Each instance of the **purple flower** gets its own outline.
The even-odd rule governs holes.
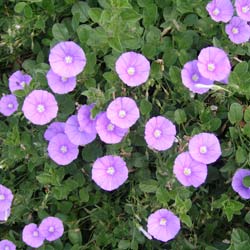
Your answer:
[[[242,19],[246,21],[250,21],[250,0],[236,0],[235,3],[236,11],[238,16]]]
[[[122,81],[127,85],[131,87],[138,86],[142,84],[147,81],[150,71],[150,64],[146,57],[141,54],[133,52],[126,52],[121,55],[117,60],[115,65],[116,71]]]
[[[231,19],[230,23],[226,25],[225,30],[231,41],[236,44],[240,44],[248,41],[250,37],[250,27],[247,23],[247,21],[245,21],[240,18],[235,16]]]
[[[58,108],[58,106],[55,97],[50,93],[44,90],[34,90],[25,98],[22,109],[24,116],[34,124],[39,125],[43,125],[48,123],[57,116]]]
[[[77,75],[82,72],[86,64],[86,57],[84,52],[82,48],[74,42],[70,41],[65,41],[67,42],[61,42],[55,45],[51,50],[49,56],[49,62],[52,69],[55,73],[61,76],[69,78],[69,77],[73,77]]]
[[[7,221],[9,216],[10,216],[11,210],[10,208],[2,211],[0,209],[0,221]],[[0,249],[1,250],[1,247]]]
[[[234,10],[231,0],[213,0],[207,4],[206,9],[213,20],[217,22],[221,22],[219,21],[226,23],[232,18]]]
[[[107,117],[106,111],[105,113],[104,111],[98,118],[96,122],[96,130],[101,140],[106,143],[113,144],[119,143],[127,133],[128,131],[128,129],[124,129],[117,126],[112,123]]]
[[[94,163],[92,169],[92,178],[96,184],[106,191],[111,191],[116,189],[120,186],[127,180],[128,176],[128,169],[125,162],[121,157],[117,156],[108,155],[97,159]]]
[[[49,141],[48,148],[48,153],[50,158],[59,165],[67,165],[69,164],[77,158],[79,152],[78,148],[75,144],[71,143],[67,136],[64,134],[57,134]]]
[[[12,93],[17,90],[21,90],[25,88],[24,87],[25,85],[29,85],[32,79],[32,77],[31,76],[27,74],[23,74],[22,72],[18,70],[19,71],[14,72],[9,78],[9,88]]]
[[[138,119],[139,119],[140,115],[139,110],[135,102],[132,98],[126,97],[119,97],[117,98],[111,102],[107,108],[107,116],[110,121],[115,125],[121,128],[128,128],[135,124]]]
[[[179,218],[170,211],[166,209],[160,209],[152,213],[148,218],[147,229],[149,234],[150,234],[156,239],[161,241],[166,242],[174,238],[178,233],[180,229],[180,222]]]
[[[11,190],[8,188],[0,184],[0,211],[7,211],[5,210],[10,209],[12,202],[14,197]]]
[[[158,117],[153,117],[149,120],[148,121],[145,126],[145,133],[144,137],[149,147],[149,148],[154,149],[161,151],[169,149],[173,144],[175,139],[176,131],[175,125],[169,120],[162,116],[156,116]]]
[[[211,80],[215,81],[219,81],[225,79],[229,74],[231,70],[231,67],[230,62],[226,53],[221,49],[214,47],[208,47],[201,50],[199,55],[198,58],[198,62],[197,64],[200,74],[204,77]]]
[[[208,133],[201,133],[192,137],[190,141],[189,142],[189,152],[192,158],[197,161],[205,164],[209,164],[215,162],[221,155],[221,150],[220,143],[216,136],[214,134]]]
[[[77,116],[78,115],[71,115],[67,120],[65,126],[65,133],[68,137],[71,142],[76,145],[80,145],[83,146],[90,143],[95,140],[96,136],[96,133],[87,133],[85,130],[85,128],[81,128],[78,121]]]
[[[201,75],[198,69],[197,64],[198,61],[196,60],[192,60],[194,61],[190,61],[185,64],[181,72],[182,82],[188,89],[194,93],[197,93],[202,94],[208,92],[211,87],[212,84],[213,86],[213,81],[205,78]],[[201,88],[200,89],[199,84],[208,85],[208,87],[206,88]]]
[[[16,250],[16,245],[12,242],[8,240],[3,240],[1,241],[0,242],[0,250]]]
[[[55,73],[54,73],[52,69],[50,69],[47,74],[46,76],[48,83],[49,86],[54,93],[61,94],[65,94],[70,92],[73,91],[76,86],[76,77],[69,77],[69,78],[61,76]]]
[[[98,116],[98,114],[94,119],[92,116],[91,112],[94,107],[94,104],[90,104],[92,105],[82,105],[78,111],[77,116],[78,121],[81,129],[88,133],[96,133],[96,127],[95,129],[96,124],[96,120]]]
[[[26,225],[23,230],[22,234],[22,238],[23,242],[27,244],[29,246],[34,247],[32,248],[37,248],[43,245],[45,239],[39,231],[39,230],[36,224],[32,223],[27,225]]]
[[[63,122],[54,122],[50,124],[46,130],[44,134],[44,136],[45,140],[49,141],[50,140],[56,135],[60,133],[64,133],[65,125],[65,123]]]
[[[53,241],[58,239],[62,236],[64,231],[64,227],[62,222],[59,218],[55,217],[48,217],[44,219],[43,219],[39,227],[39,231],[44,238],[49,241]]]
[[[173,171],[176,177],[181,184],[185,186],[193,186],[197,188],[199,186],[204,183],[207,176],[207,165],[204,164],[196,161],[190,156],[189,152],[184,152],[180,154],[179,154],[175,160]]]
[[[18,107],[18,103],[17,99],[14,95],[10,94],[11,95],[4,95],[0,100],[0,111],[4,116],[8,116],[12,115],[16,110],[17,112]]]
[[[244,185],[243,181],[245,177],[250,176],[250,170],[248,169],[238,169],[235,173],[232,180],[232,186],[233,190],[239,194],[243,199],[250,199],[250,188]]]

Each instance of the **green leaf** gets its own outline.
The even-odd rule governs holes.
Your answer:
[[[144,99],[142,99],[140,103],[140,110],[143,115],[149,114],[151,112],[152,108],[152,104],[148,101]]]
[[[234,124],[241,121],[243,117],[243,113],[242,106],[238,103],[233,103],[232,105],[231,103],[230,109],[228,114],[228,118],[232,124]]]
[[[244,186],[249,188],[250,186],[250,176],[246,176],[243,178],[243,182]]]
[[[190,216],[186,214],[181,214],[180,216],[180,220],[183,222],[190,228],[192,227],[192,221]]]
[[[250,122],[250,107],[248,107],[244,112],[244,121],[246,122]]]
[[[92,20],[94,22],[99,23],[101,18],[102,12],[103,11],[99,8],[92,8],[88,10],[88,14]]]
[[[68,232],[68,237],[70,241],[73,245],[77,244],[82,245],[82,236],[81,231],[78,227],[77,229],[70,229]]]
[[[88,19],[88,12],[90,8],[89,7],[87,3],[82,1],[80,2],[76,2],[72,7],[71,11],[73,15],[73,17],[78,14],[79,16],[79,21],[82,23],[86,22]]]
[[[139,188],[144,192],[149,193],[155,193],[157,189],[158,183],[156,180],[150,180],[142,182],[139,184]]]
[[[24,7],[28,4],[24,2],[20,2],[15,5],[14,10],[16,13],[21,13],[24,9]]]
[[[66,41],[70,38],[68,30],[65,24],[61,23],[57,23],[53,25],[52,30],[53,35],[56,40],[61,41]]]
[[[250,211],[248,211],[247,214],[246,214],[244,219],[246,223],[250,224]],[[248,175],[248,177],[249,177],[249,176]]]
[[[130,249],[130,241],[128,240],[120,240],[118,246],[119,249]]]
[[[30,18],[34,17],[33,16],[33,13],[32,8],[28,5],[27,4],[24,8],[24,13],[25,17]]]
[[[84,161],[91,162],[98,158],[98,157],[102,156],[103,152],[101,145],[96,141],[94,141],[94,142],[85,146],[82,151],[82,157]]]
[[[85,203],[89,201],[89,195],[88,191],[84,188],[80,190],[79,193],[80,200],[81,202],[85,202]]]
[[[240,229],[236,229],[234,228],[231,235],[231,241],[232,243],[237,245],[238,244],[239,244],[244,241],[248,241],[249,239],[249,238],[248,234],[244,232],[244,231]]]
[[[247,157],[247,153],[246,150],[241,147],[238,147],[236,153],[236,162],[240,164],[245,162]]]
[[[118,52],[122,52],[123,50],[123,49],[120,38],[118,37],[120,36],[118,36],[114,37],[108,38],[108,40],[110,47],[114,49],[114,50]]]
[[[185,111],[182,109],[177,109],[174,114],[174,118],[177,124],[179,125],[186,122],[187,119]]]

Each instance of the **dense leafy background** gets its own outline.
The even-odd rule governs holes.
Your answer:
[[[207,1],[201,0],[92,0],[85,1],[69,0],[38,0],[8,1],[0,0],[0,85],[1,93],[8,93],[8,76],[17,69],[23,69],[33,77],[31,87],[17,93],[21,107],[25,95],[33,89],[39,88],[48,89],[45,76],[48,69],[48,54],[51,46],[62,40],[73,40],[83,48],[87,57],[87,65],[83,73],[78,76],[78,84],[76,90],[70,94],[56,97],[60,107],[57,120],[64,121],[75,109],[79,104],[97,102],[97,107],[95,111],[104,110],[114,96],[132,96],[140,107],[141,117],[123,142],[117,145],[105,145],[99,139],[82,149],[78,160],[66,167],[58,167],[49,159],[46,151],[47,145],[42,136],[47,126],[34,126],[27,121],[20,111],[8,118],[0,117],[0,182],[13,190],[15,197],[11,216],[8,222],[0,225],[0,239],[8,238],[17,244],[18,249],[29,249],[21,242],[21,231],[25,224],[32,222],[38,223],[49,214],[60,217],[64,222],[66,231],[62,239],[40,248],[48,250],[113,249],[160,249],[187,250],[191,249],[220,250],[248,250],[250,242],[250,203],[238,197],[231,187],[231,178],[237,168],[249,166],[250,156],[250,77],[249,66],[250,44],[238,45],[231,44],[224,31],[224,24],[218,24],[211,20],[205,9]],[[223,150],[223,156],[214,164],[209,166],[207,182],[198,189],[182,187],[174,177],[172,172],[173,162],[178,153],[186,150],[188,141],[191,136],[202,131],[212,132],[218,134]],[[226,90],[211,91],[203,95],[191,95],[181,82],[180,71],[187,61],[196,58],[199,50],[210,45],[223,48],[229,55],[233,70]],[[107,154],[116,154],[124,157],[130,170],[129,179],[121,188],[111,193],[103,191],[91,181],[91,165],[96,158]],[[151,72],[149,81],[141,87],[131,89],[122,84],[114,70],[114,64],[120,53],[131,50],[143,53],[151,62]],[[145,228],[147,216],[158,208],[168,208],[179,216],[182,222],[182,229],[176,238],[168,244],[148,240],[138,229],[139,224]],[[144,140],[144,124],[152,116],[160,114],[166,116],[176,124],[178,132],[178,142],[168,151],[161,153],[154,152],[148,149]]]

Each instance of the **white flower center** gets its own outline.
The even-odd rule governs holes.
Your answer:
[[[26,83],[27,82],[23,81],[19,83],[21,84],[20,85],[23,87],[24,87]]]
[[[6,106],[10,109],[12,109],[14,107],[13,103],[10,103]]]
[[[220,10],[217,8],[215,8],[212,12],[213,15],[216,16],[219,14],[220,14]]]
[[[196,82],[197,81],[199,80],[199,76],[196,74],[195,73],[192,77],[192,80]]]
[[[37,106],[37,110],[39,113],[43,113],[45,110],[45,109],[44,105],[40,104]]]
[[[127,73],[131,76],[135,74],[135,68],[134,67],[130,67],[127,69]]]
[[[5,199],[5,195],[1,194],[0,195],[0,201],[6,200]]]
[[[210,72],[214,71],[215,67],[216,66],[212,63],[209,63],[207,66],[208,71],[212,71]]]
[[[67,146],[64,145],[60,147],[60,151],[63,153],[66,153],[68,150]]]
[[[21,25],[17,24],[16,23],[15,27],[18,31],[21,27]]]
[[[115,127],[111,122],[109,125],[108,123],[107,130],[109,131],[113,131]]]
[[[61,81],[64,82],[65,82],[69,79],[65,77],[61,77]]]
[[[184,175],[189,176],[191,173],[191,169],[189,168],[184,168],[184,172],[183,170]]]
[[[242,12],[245,13],[247,13],[249,10],[250,9],[249,6],[243,6],[242,8]]]
[[[66,56],[65,58],[65,62],[68,64],[71,64],[73,60],[74,59],[70,56]]]
[[[106,172],[110,175],[112,175],[116,172],[115,171],[114,167],[110,166],[110,168],[109,166]]]
[[[201,146],[200,148],[200,152],[201,154],[205,154],[207,151],[207,147],[205,146]]]
[[[162,134],[161,130],[157,129],[154,131],[154,136],[157,138],[159,138],[161,135]]]
[[[119,116],[120,118],[124,118],[126,115],[126,111],[124,110],[120,110],[119,112]]]
[[[33,234],[34,237],[38,237],[39,235],[38,231],[34,231]]]
[[[232,33],[234,34],[238,34],[239,33],[239,29],[235,27],[233,28],[232,29]]]
[[[53,233],[55,230],[53,226],[50,226],[48,231],[51,233]]]
[[[5,250],[10,250],[10,247],[9,246],[5,246],[4,249]]]
[[[167,222],[168,221],[164,218],[161,218],[160,223],[160,225],[165,226]]]

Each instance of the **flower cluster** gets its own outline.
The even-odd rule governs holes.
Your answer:
[[[250,25],[246,22],[250,21],[250,0],[236,0],[235,3],[236,11],[238,16],[233,17],[234,9],[231,0],[213,0],[207,4],[206,8],[210,16],[214,21],[228,23],[225,27],[225,30],[229,38],[233,43],[238,44],[244,43],[250,40]]]
[[[54,241],[58,239],[63,235],[64,231],[64,227],[62,222],[59,218],[50,216],[42,220],[41,225],[40,223],[39,228],[36,224],[32,223],[31,223],[25,226],[22,233],[22,240],[29,246],[30,246],[34,248],[38,248],[43,245],[45,240],[46,240],[50,242]]]
[[[182,185],[187,186],[192,186],[197,187],[204,183],[207,176],[207,164],[213,163],[219,158],[221,154],[221,150],[219,141],[215,135],[210,133],[201,133],[194,136],[190,139],[188,147],[190,151],[179,154],[175,160],[174,164],[173,171],[177,179]]]
[[[183,68],[181,72],[181,76],[183,85],[187,87],[188,89],[194,93],[203,94],[210,90],[213,86],[214,81],[218,81],[223,83],[227,83],[227,80],[231,71],[231,67],[229,59],[226,53],[222,49],[214,47],[206,47],[208,48],[203,48],[200,52],[198,56],[198,60],[193,60],[186,63]]]
[[[0,184],[0,221],[7,221],[7,220],[10,215],[11,208],[12,202],[14,197],[11,190],[8,188]]]

